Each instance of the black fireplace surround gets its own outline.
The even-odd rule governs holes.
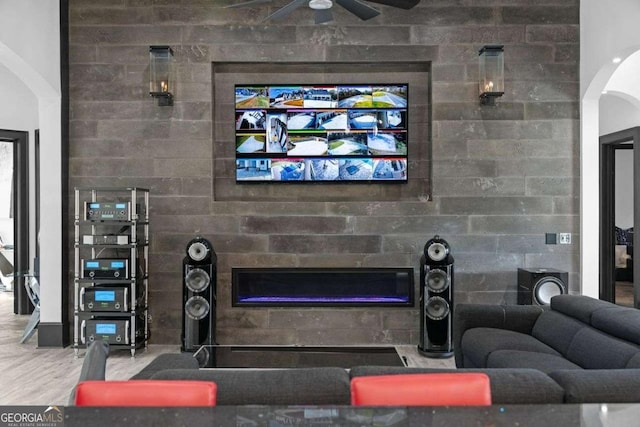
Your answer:
[[[232,305],[261,307],[276,306],[349,306],[414,306],[414,277],[413,268],[242,268],[232,268]]]

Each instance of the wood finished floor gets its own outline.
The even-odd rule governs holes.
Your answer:
[[[18,343],[30,316],[13,314],[13,298],[10,292],[0,292],[0,405],[66,405],[71,390],[77,381],[83,361],[82,352],[76,359],[73,348],[37,348],[37,333],[25,344]],[[179,351],[179,345],[156,345],[150,344],[148,348],[138,351],[135,358],[130,357],[130,351],[115,351],[110,354],[107,364],[107,379],[114,380],[129,378],[140,370],[159,354]],[[406,358],[408,365],[437,368],[455,368],[453,359],[430,359],[421,356],[414,345],[397,346],[398,353]]]
[[[633,282],[627,282],[617,281],[615,284],[615,298],[616,304],[628,307],[634,307]]]

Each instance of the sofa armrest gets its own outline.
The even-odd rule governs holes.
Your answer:
[[[103,341],[95,341],[88,345],[84,358],[79,378],[77,383],[92,380],[105,380],[106,376],[106,365],[110,350],[109,345]],[[69,405],[74,405],[75,403],[76,386],[74,386],[70,394],[69,401]]]
[[[604,369],[600,370],[560,370],[547,374],[565,390],[565,403],[637,403],[640,395],[640,369]]]
[[[545,310],[541,306],[523,305],[501,305],[479,304],[469,304],[463,303],[455,306],[454,312],[453,329],[453,342],[456,365],[458,367],[463,367],[463,355],[461,345],[462,337],[466,330],[480,327],[505,329],[526,334],[531,334],[533,327],[539,316]]]

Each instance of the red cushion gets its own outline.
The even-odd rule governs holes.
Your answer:
[[[215,406],[217,387],[215,382],[203,381],[141,380],[132,380],[130,381],[86,381],[78,384],[76,390],[75,405],[80,406],[161,406],[165,407],[176,406]]]
[[[478,373],[428,373],[424,374],[406,374],[356,377],[351,380],[351,405],[388,406],[442,406],[491,405],[491,395],[489,379],[486,374]]]

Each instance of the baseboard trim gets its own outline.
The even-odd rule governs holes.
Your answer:
[[[68,327],[61,323],[44,323],[40,322],[37,327],[38,331],[37,335],[38,339],[38,347],[65,347],[70,344],[69,337]]]

